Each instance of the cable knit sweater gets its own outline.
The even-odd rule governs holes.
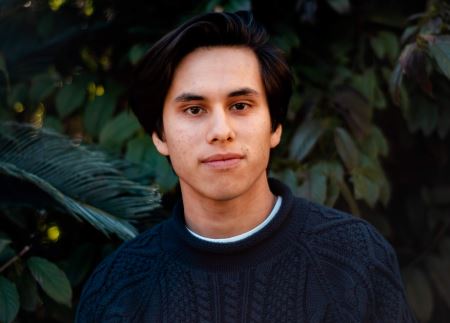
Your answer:
[[[269,180],[272,193],[282,196],[283,202],[276,216],[261,231],[243,240],[231,243],[221,244],[201,240],[189,233],[185,226],[182,202],[174,208],[172,217],[124,244],[99,265],[85,286],[78,308],[76,321],[81,323],[94,322],[234,322],[331,322],[335,323],[366,322],[394,323],[415,321],[407,304],[395,254],[392,248],[370,224],[345,213],[294,197],[285,185],[275,180]]]

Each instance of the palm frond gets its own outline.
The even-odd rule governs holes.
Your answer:
[[[122,160],[115,160],[100,150],[80,144],[49,129],[39,129],[29,125],[8,122],[0,124],[0,176],[8,176],[32,183],[36,188],[45,192],[51,196],[56,206],[61,207],[77,218],[86,220],[104,233],[112,232],[125,239],[135,236],[136,231],[129,221],[144,217],[150,216],[152,210],[159,206],[160,196],[156,188],[142,185],[126,177],[124,170],[137,166]]]

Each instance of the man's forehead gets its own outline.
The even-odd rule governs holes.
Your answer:
[[[260,72],[260,65],[255,53],[250,48],[239,46],[219,46],[221,47],[204,48],[200,48],[187,55],[180,63],[175,70],[169,90],[167,99],[178,102],[197,100],[201,100],[210,95],[225,97],[248,96],[259,96],[264,94],[265,92]]]

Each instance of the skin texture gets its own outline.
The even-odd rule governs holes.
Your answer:
[[[272,133],[269,109],[256,55],[247,47],[213,47],[197,49],[186,56],[177,67],[163,107],[163,137],[159,138],[155,132],[151,137],[157,149],[162,155],[169,156],[175,171],[179,178],[187,225],[194,231],[201,235],[213,238],[224,238],[240,234],[249,230],[261,223],[272,209],[275,199],[269,188],[266,173],[270,149],[278,145],[281,135],[281,125]]]

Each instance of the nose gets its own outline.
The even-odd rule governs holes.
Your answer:
[[[231,121],[223,109],[217,109],[211,114],[210,119],[210,123],[207,135],[207,139],[208,143],[223,142],[229,142],[233,141],[235,137],[235,133],[232,126]]]

